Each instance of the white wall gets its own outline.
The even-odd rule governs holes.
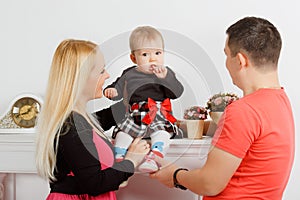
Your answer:
[[[294,111],[297,133],[299,129],[300,107],[300,95],[298,91],[300,66],[297,61],[299,57],[298,47],[300,43],[299,11],[300,5],[299,1],[293,0],[279,1],[243,0],[212,1],[196,0],[175,0],[169,1],[154,0],[150,1],[132,0],[125,1],[121,0],[50,0],[46,1],[32,0],[14,0],[8,1],[0,0],[0,7],[0,55],[1,61],[0,70],[0,115],[6,112],[11,100],[20,93],[29,92],[43,95],[45,89],[52,56],[55,49],[61,40],[68,38],[88,39],[100,44],[118,35],[131,30],[137,26],[147,24],[162,29],[170,30],[184,35],[203,48],[213,62],[221,77],[225,91],[240,91],[232,85],[229,76],[225,68],[223,50],[225,38],[225,31],[227,27],[237,20],[245,16],[256,16],[265,17],[275,24],[281,33],[283,40],[283,46],[279,69],[281,82],[290,97]],[[296,148],[295,163],[290,180],[283,199],[300,199],[300,191],[296,185],[300,185],[299,139],[296,135]],[[179,58],[168,59],[177,72],[185,71],[173,61]],[[206,97],[202,97],[196,103],[203,103]],[[118,74],[112,70],[111,74]],[[114,77],[107,81],[112,82]],[[208,92],[206,87],[205,94]]]

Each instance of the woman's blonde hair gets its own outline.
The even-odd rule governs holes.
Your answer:
[[[131,52],[133,52],[136,50],[146,48],[152,48],[150,47],[156,48],[160,48],[164,49],[164,41],[162,36],[160,32],[156,29],[150,26],[141,26],[136,28],[132,31],[132,32],[130,36],[129,41]],[[143,46],[146,44],[144,43],[150,43],[154,46],[147,47]]]
[[[95,60],[97,49],[97,45],[88,41],[68,39],[61,42],[57,48],[53,57],[52,63],[49,76],[48,84],[44,101],[41,112],[38,117],[37,130],[36,161],[36,165],[38,173],[40,176],[51,181],[56,180],[54,173],[56,162],[56,154],[58,146],[59,134],[65,120],[70,114],[86,83],[91,70],[92,70]]]

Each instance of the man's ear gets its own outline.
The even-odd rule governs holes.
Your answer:
[[[136,58],[134,54],[132,52],[130,55],[130,60],[131,58],[132,62],[136,64]]]
[[[239,52],[238,54],[237,52],[237,57],[239,61],[241,67],[248,67],[249,63],[249,59],[248,59],[247,55],[246,55],[243,53]]]

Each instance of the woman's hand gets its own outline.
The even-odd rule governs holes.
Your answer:
[[[136,167],[143,161],[145,156],[149,153],[150,149],[150,145],[144,140],[143,140],[140,138],[136,138],[132,143],[128,149],[127,153],[126,154],[125,159],[132,161],[134,165],[134,167]]]
[[[108,88],[104,90],[104,96],[110,99],[115,97],[118,96],[118,93],[116,89],[114,88]]]

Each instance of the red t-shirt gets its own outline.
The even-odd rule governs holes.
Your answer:
[[[212,142],[213,145],[242,159],[241,163],[224,190],[218,195],[214,197],[204,197],[204,200],[215,199],[244,199],[269,199],[271,200],[282,199],[282,195],[288,181],[294,157],[295,140],[294,135],[295,133],[293,116],[290,103],[285,93],[283,88],[281,89],[261,89],[234,102],[227,107],[220,121]]]

